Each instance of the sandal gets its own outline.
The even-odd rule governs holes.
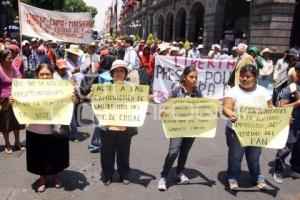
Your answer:
[[[45,191],[46,187],[44,184],[39,186],[37,191],[41,193]]]
[[[6,146],[4,151],[5,151],[6,154],[12,154],[12,150],[11,146]]]

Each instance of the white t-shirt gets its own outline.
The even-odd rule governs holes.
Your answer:
[[[262,107],[266,107],[268,106],[267,102],[271,99],[271,97],[268,91],[263,87],[259,85],[256,85],[256,89],[252,91],[246,91],[242,90],[239,86],[236,86],[230,89],[225,96],[225,98],[231,98],[235,100],[235,104],[234,111],[236,112],[238,107],[242,106]]]
[[[259,85],[256,85],[256,89],[253,91],[246,91],[242,90],[239,86],[236,86],[232,88],[226,93],[225,98],[230,98],[234,100],[235,102],[234,108],[234,112],[238,112],[237,111],[240,106],[262,107],[268,107],[268,103],[267,103],[271,98],[271,97],[268,91],[263,87]],[[231,122],[230,119],[226,126],[231,127]]]

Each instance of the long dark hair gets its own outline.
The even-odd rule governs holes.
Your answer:
[[[13,53],[9,50],[7,49],[3,49],[5,50],[0,51],[0,62],[3,63],[1,62],[5,61],[6,57],[10,54],[11,54]]]
[[[196,71],[197,73],[197,71],[195,67],[191,66],[187,66],[187,68],[186,66],[180,78],[180,83],[183,84],[184,80],[183,78],[187,76],[189,73],[194,72]]]

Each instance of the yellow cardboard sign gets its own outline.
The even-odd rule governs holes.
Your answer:
[[[15,115],[17,119],[20,124],[56,124],[69,125],[71,121],[74,106],[72,101],[72,97],[74,89],[72,81],[59,80],[47,79],[13,79],[12,88],[12,96],[14,100],[13,109]]]
[[[167,138],[186,137],[201,137],[212,138],[215,136],[217,123],[217,116],[219,104],[218,100],[203,98],[174,98],[169,100],[165,103],[163,108],[164,112],[162,117],[162,121],[163,129]]]
[[[233,123],[233,127],[236,132],[238,138],[240,142],[241,146],[253,146],[271,148],[280,149],[284,147],[288,138],[290,119],[292,111],[292,108],[260,108],[242,106],[238,108],[237,115],[237,122]]]
[[[138,127],[143,125],[145,118],[148,106],[148,102],[149,86],[132,84],[93,84],[92,87],[92,97],[91,101],[93,110],[96,117],[100,125],[112,125],[119,126]]]

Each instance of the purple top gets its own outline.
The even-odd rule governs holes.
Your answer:
[[[0,67],[0,97],[4,97],[6,98],[10,96],[11,96],[12,88],[12,79],[15,78],[21,78],[22,76],[20,72],[17,68],[12,67],[12,77],[10,77],[6,74],[1,66]]]

